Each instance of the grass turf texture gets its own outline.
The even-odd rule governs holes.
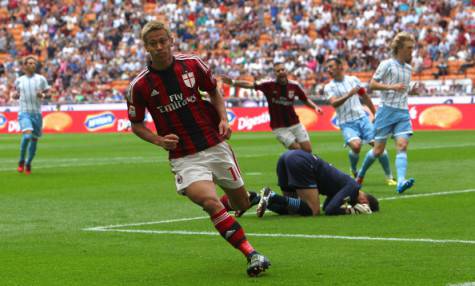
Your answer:
[[[475,281],[475,244],[402,241],[348,240],[330,238],[264,237],[251,234],[293,234],[448,240],[475,240],[474,192],[381,201],[381,212],[371,216],[314,217],[308,218],[268,214],[261,220],[249,214],[239,219],[254,246],[269,257],[274,265],[259,279],[248,278],[245,273],[246,263],[245,258],[217,235],[196,235],[84,231],[90,227],[167,220],[171,219],[204,216],[204,212],[183,197],[176,194],[165,152],[129,134],[47,134],[40,140],[32,175],[17,174],[16,169],[20,135],[0,135],[0,285],[225,285],[443,285]],[[417,132],[410,142],[408,175],[416,178],[415,187],[400,197],[420,194],[475,189],[473,174],[475,166],[475,131],[461,132]],[[275,162],[284,150],[270,133],[239,133],[233,135],[231,143],[239,161],[247,187],[256,191],[267,184],[276,191]],[[311,133],[314,152],[344,171],[350,170],[346,150],[342,148],[341,134],[335,132]],[[189,221],[120,227],[126,230],[216,232],[208,218]],[[380,198],[397,196],[395,188],[386,186],[382,169],[377,160],[366,175],[364,190]],[[394,144],[391,140],[388,145],[394,174]],[[360,166],[368,147],[364,147],[360,159]]]

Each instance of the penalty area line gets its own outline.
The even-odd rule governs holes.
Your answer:
[[[162,224],[188,221],[204,219],[209,219],[209,216],[199,216],[197,217],[192,217],[184,218],[172,219],[157,221],[146,222],[134,223],[122,224],[101,226],[85,228],[82,230],[89,231],[99,231],[116,228],[138,226],[147,225]],[[467,189],[465,190],[461,190],[441,192],[427,193],[423,194],[407,195],[402,195],[391,197],[385,197],[378,199],[381,201],[387,200],[388,201],[402,199],[407,199],[423,197],[438,196],[458,194],[465,193],[475,192],[475,189]]]
[[[475,240],[473,240],[438,239],[424,238],[405,238],[383,237],[355,236],[350,236],[328,235],[323,234],[319,235],[307,234],[295,234],[273,233],[246,233],[246,236],[263,237],[286,238],[322,239],[358,240],[367,241],[383,241],[406,242],[441,244],[475,244]],[[175,230],[170,231],[168,230],[144,230],[122,229],[107,229],[104,228],[100,229],[86,229],[90,231],[111,232],[133,233],[150,234],[164,234],[187,235],[216,236],[220,235],[216,232],[197,231]]]

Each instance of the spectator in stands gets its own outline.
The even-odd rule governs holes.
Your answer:
[[[447,58],[441,57],[437,63],[437,73],[434,74],[434,76],[437,80],[440,76],[444,76],[448,74],[448,63]]]
[[[475,50],[474,38],[469,31],[474,24],[467,1],[411,1],[401,5],[378,0],[358,1],[335,1],[313,6],[313,1],[307,0],[296,3],[292,1],[269,1],[254,7],[251,2],[233,2],[226,6],[214,2],[198,3],[194,1],[163,1],[158,5],[136,1],[99,1],[95,0],[82,5],[68,6],[62,2],[40,1],[30,1],[28,5],[19,5],[19,1],[4,1],[0,4],[8,13],[8,20],[3,19],[3,35],[0,31],[0,54],[6,42],[5,52],[12,57],[2,63],[15,65],[16,55],[25,55],[28,49],[46,60],[43,71],[51,85],[66,71],[62,68],[58,72],[59,57],[63,57],[69,65],[75,56],[84,60],[77,73],[81,81],[90,80],[93,73],[99,73],[103,68],[110,77],[102,77],[108,83],[115,80],[128,80],[145,62],[145,51],[135,39],[146,19],[168,17],[173,31],[180,34],[176,44],[183,51],[195,50],[218,72],[233,77],[249,74],[259,79],[268,74],[274,61],[286,62],[289,73],[295,74],[295,70],[301,66],[301,59],[317,62],[316,73],[305,77],[302,83],[305,92],[311,95],[322,88],[327,77],[323,69],[325,60],[333,49],[350,64],[350,71],[373,71],[381,60],[389,56],[383,47],[394,35],[397,30],[418,31],[420,46],[415,48],[415,58],[423,56],[423,70],[432,68],[432,61],[438,61],[440,57],[463,60],[459,51],[466,49]],[[431,58],[426,58],[422,53],[430,51]],[[68,81],[64,81],[63,91],[67,88]],[[15,69],[8,69],[6,73],[13,73]]]

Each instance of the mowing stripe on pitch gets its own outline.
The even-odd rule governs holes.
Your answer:
[[[35,170],[39,169],[62,168],[71,168],[93,166],[116,165],[125,162],[128,164],[160,163],[170,162],[167,158],[133,157],[111,157],[109,158],[75,158],[53,159],[39,159],[35,160]],[[5,160],[0,160],[1,164],[7,165],[0,167],[0,172],[16,172],[18,160],[10,159]],[[272,153],[262,153],[260,154],[250,154],[241,156],[238,158],[250,158],[272,156]],[[263,173],[257,172],[253,172],[245,173],[247,175],[260,175]],[[14,165],[13,167],[8,165]]]

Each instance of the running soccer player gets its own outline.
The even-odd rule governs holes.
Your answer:
[[[20,156],[17,169],[19,173],[31,174],[32,169],[31,165],[36,153],[38,141],[42,134],[42,126],[41,99],[48,97],[48,93],[49,86],[45,77],[36,72],[38,61],[36,57],[31,55],[25,57],[23,61],[23,70],[25,74],[16,79],[14,84],[16,92],[13,96],[14,100],[19,98],[19,108],[18,119],[22,135],[20,146]]]
[[[275,80],[266,80],[259,82],[252,82],[241,80],[236,80],[223,76],[223,82],[232,86],[236,86],[241,88],[254,89],[262,92],[266,98],[268,103],[268,108],[270,116],[270,126],[278,141],[282,143],[287,149],[301,149],[311,153],[312,147],[309,136],[304,126],[300,123],[299,118],[294,109],[294,101],[296,96],[307,106],[319,113],[323,113],[321,109],[307,97],[301,86],[295,81],[288,79],[287,72],[283,63],[274,63]]]
[[[175,178],[177,192],[186,196],[194,203],[198,205],[208,213],[215,227],[225,240],[244,254],[248,260],[247,272],[249,276],[256,276],[270,267],[270,261],[255,250],[246,237],[243,229],[234,217],[230,216],[216,194],[216,183],[224,190],[233,208],[237,210],[247,210],[250,206],[250,201],[234,154],[229,144],[224,141],[231,137],[231,130],[228,124],[223,98],[217,87],[217,82],[207,65],[197,56],[172,53],[173,38],[170,31],[162,22],[150,21],[142,28],[141,37],[145,48],[150,55],[151,61],[143,71],[131,81],[127,97],[128,113],[132,130],[138,137],[168,151],[170,164]],[[144,122],[146,109],[151,114],[157,131],[157,134],[145,126]],[[209,93],[210,101],[202,99],[199,90]]]
[[[357,169],[362,143],[368,143],[373,146],[374,144],[374,128],[360,101],[360,96],[364,104],[372,111],[373,115],[376,110],[370,98],[357,77],[345,75],[344,70],[343,63],[339,58],[331,57],[326,61],[328,72],[332,79],[324,88],[324,93],[331,104],[336,110],[339,125],[345,141],[345,145],[350,147],[348,155],[350,163],[350,169],[355,179],[358,174]],[[383,153],[379,158],[380,163],[383,168],[386,178],[386,183],[390,186],[396,185],[391,172],[388,155],[385,149]],[[358,176],[359,180],[358,183],[362,184],[363,175]]]
[[[412,54],[415,44],[415,38],[410,34],[405,32],[401,32],[396,35],[391,44],[393,57],[385,60],[380,63],[370,83],[371,90],[381,90],[381,103],[376,113],[374,122],[375,132],[375,143],[374,147],[366,156],[364,160],[358,176],[362,178],[375,159],[383,155],[388,137],[392,136],[395,140],[397,152],[395,162],[397,173],[397,182],[396,193],[402,193],[413,186],[415,179],[413,178],[406,179],[406,174],[408,162],[407,157],[407,150],[409,139],[413,132],[408,107],[408,94],[417,94],[418,85],[417,84],[410,88],[412,68],[411,66]]]
[[[369,214],[379,210],[379,201],[371,195],[361,191],[361,187],[353,178],[337,169],[322,159],[307,152],[300,150],[290,150],[281,155],[277,164],[277,171],[278,183],[283,195],[279,195],[273,192],[268,188],[264,188],[261,192],[260,199],[257,209],[257,216],[262,217],[267,209],[282,215],[287,214],[296,214],[304,216],[320,215],[321,213],[319,194],[327,196],[322,208],[326,215]]]

